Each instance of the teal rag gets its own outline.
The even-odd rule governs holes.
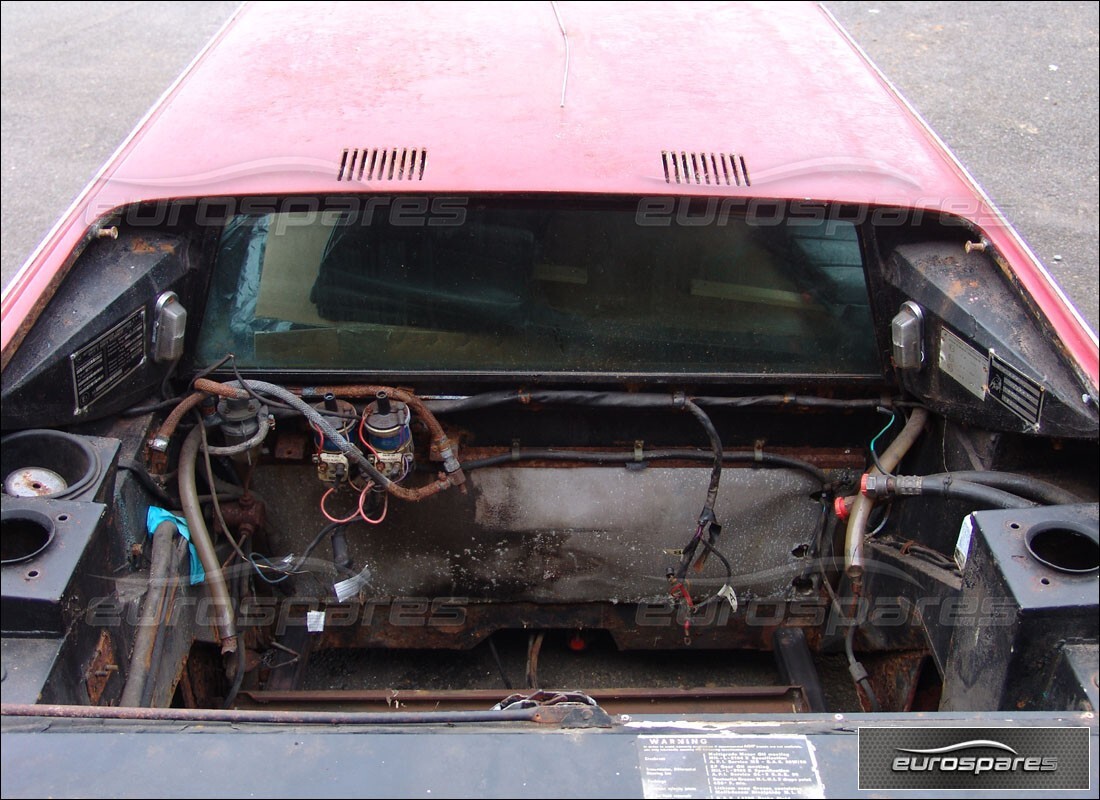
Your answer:
[[[147,519],[147,525],[148,533],[151,537],[159,524],[165,521],[171,521],[175,523],[178,531],[189,543],[190,559],[190,585],[196,585],[202,583],[205,579],[205,571],[192,541],[190,531],[185,519],[175,515],[162,508],[152,506],[148,508]]]

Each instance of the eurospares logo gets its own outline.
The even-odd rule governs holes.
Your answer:
[[[900,752],[913,755],[895,757],[892,768],[894,772],[918,772],[933,771],[981,774],[982,772],[1053,771],[1058,768],[1058,759],[1054,757],[1023,757],[1013,748],[1001,742],[990,739],[975,739],[939,748],[925,749],[895,748]],[[968,755],[967,751],[991,749],[1004,751],[1012,755],[1000,757]]]
[[[1050,790],[1088,790],[1090,786],[1089,728],[987,728],[861,727],[859,731],[859,789],[956,789],[979,790],[1023,789]]]

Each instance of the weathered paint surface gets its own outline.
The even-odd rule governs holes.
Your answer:
[[[812,199],[949,211],[979,226],[1055,329],[1092,384],[1100,380],[1096,340],[1035,258],[949,153],[819,8],[809,4],[565,4],[559,6],[571,46],[565,106],[560,105],[566,48],[550,4],[297,5],[255,5],[239,13],[134,133],[18,275],[2,299],[4,363],[66,269],[70,254],[105,212],[139,200],[207,196],[381,192],[540,192]],[[426,148],[422,180],[340,180],[346,148]],[[667,182],[661,152],[736,153],[745,158],[752,185]]]

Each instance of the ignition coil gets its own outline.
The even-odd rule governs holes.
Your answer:
[[[318,428],[313,427],[313,439],[316,452],[312,459],[317,466],[318,479],[323,483],[335,486],[348,480],[350,470],[348,459],[333,441],[323,434]],[[322,402],[314,406],[345,439],[350,439],[352,430],[358,416],[356,409],[350,402],[337,399],[333,393],[327,393]]]
[[[395,482],[402,480],[411,470],[413,459],[413,444],[410,427],[411,413],[407,403],[391,399],[385,391],[378,391],[375,400],[364,409],[360,434],[363,441],[371,451],[369,457],[378,471]]]

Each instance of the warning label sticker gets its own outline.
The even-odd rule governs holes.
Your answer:
[[[765,797],[824,798],[824,789],[811,745],[806,736],[763,735],[677,736],[640,736],[637,742],[644,796],[648,798],[710,798]]]

